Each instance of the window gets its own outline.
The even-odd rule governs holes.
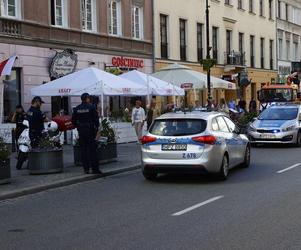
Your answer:
[[[167,20],[167,16],[161,14],[160,17],[160,29],[161,47],[161,58],[166,59],[168,58],[168,34],[167,36],[168,31]]]
[[[289,60],[290,60],[290,42],[288,39],[286,42],[286,59]]]
[[[67,0],[51,0],[51,25],[62,27],[67,27],[68,25],[68,7]]]
[[[264,54],[265,50],[264,47],[265,40],[264,38],[260,38],[260,49],[261,63],[261,68],[264,68],[264,63],[265,65],[264,58]]]
[[[203,24],[198,23],[197,26],[197,54],[198,60],[200,63],[203,59]]]
[[[21,18],[21,4],[20,0],[1,0],[1,16],[11,18]]]
[[[259,14],[260,16],[264,16],[264,5],[263,0],[259,0]]]
[[[12,121],[11,120],[12,116],[15,110],[16,105],[22,104],[21,103],[21,82],[20,77],[21,69],[19,68],[13,68],[13,69],[10,76],[6,76],[4,81],[3,79],[4,86],[3,101],[4,122]]]
[[[225,0],[225,4],[230,5],[231,3],[231,1],[229,0]]]
[[[213,119],[212,122],[212,130],[215,131],[219,131],[219,127],[216,119]]]
[[[289,12],[288,8],[289,8],[287,3],[286,2],[285,7],[286,21],[288,21],[289,17]]]
[[[255,43],[255,38],[252,34],[250,37],[250,65],[251,67],[255,67],[255,47],[254,49]]]
[[[227,125],[225,121],[222,116],[218,116],[220,117],[217,117],[217,121],[220,129],[220,131],[225,132],[229,132],[228,126]]]
[[[239,33],[239,51],[242,55],[244,52],[244,34],[243,33]]]
[[[231,51],[231,47],[232,31],[230,30],[226,30],[226,51],[228,55],[229,55]]]
[[[134,6],[132,8],[132,37],[136,39],[143,39],[144,35],[143,23],[144,23],[143,13],[143,9],[142,7]]]
[[[255,0],[249,0],[249,12],[252,13],[254,12],[254,8],[253,1]]]
[[[159,120],[155,120],[153,124],[150,129],[150,133],[154,135],[161,136],[181,136],[192,135],[201,133],[205,131],[207,126],[207,121],[200,119],[167,119],[165,120],[161,119]]]
[[[112,35],[122,36],[122,32],[121,15],[121,1],[119,0],[111,0],[109,3],[109,33]]]
[[[298,59],[298,42],[294,42],[293,45],[293,60],[297,61]]]
[[[278,0],[278,5],[277,3],[278,7],[278,18],[281,18],[281,2],[282,1]]]
[[[244,0],[238,0],[238,9],[243,9],[243,4],[242,1]]]
[[[270,63],[270,69],[273,70],[274,66],[273,57],[274,59],[274,52],[273,54],[274,48],[274,42],[275,41],[271,40],[269,42],[269,47]]]
[[[279,38],[279,46],[278,44],[279,48],[277,49],[279,49],[278,53],[279,57],[279,59],[283,59],[283,52],[282,54],[283,50],[283,42],[282,38]]]
[[[212,47],[213,59],[218,60],[218,29],[217,27],[213,27],[212,30]]]
[[[222,117],[225,119],[226,123],[227,124],[230,131],[230,132],[234,132],[236,128],[236,125],[228,118],[226,117]]]
[[[81,0],[81,4],[82,22],[82,29],[88,31],[97,31],[96,24],[96,1],[94,0]]]
[[[179,20],[180,26],[180,59],[181,61],[185,61],[187,60],[186,49],[186,20],[182,19]]]
[[[273,0],[269,0],[269,19],[273,19]]]

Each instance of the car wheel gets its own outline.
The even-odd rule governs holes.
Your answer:
[[[217,177],[218,177],[218,179],[222,181],[227,179],[229,171],[229,161],[227,155],[225,154],[223,158],[223,159],[220,170]]]
[[[143,175],[146,180],[153,181],[156,179],[157,175],[157,173],[151,173],[143,172]]]
[[[242,165],[243,168],[248,168],[250,166],[251,152],[251,151],[249,144],[246,148],[246,149],[244,157],[244,161]]]
[[[297,147],[301,147],[301,133],[299,130],[297,137],[296,144],[295,144]]]

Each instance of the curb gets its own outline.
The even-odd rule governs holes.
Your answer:
[[[80,183],[98,179],[118,174],[135,170],[140,168],[142,164],[137,164],[125,168],[117,169],[110,171],[106,172],[102,175],[101,176],[95,175],[85,175],[74,177],[69,178],[52,183],[44,185],[35,186],[35,187],[26,188],[16,191],[10,192],[6,194],[2,195],[0,195],[0,202],[6,200],[37,193],[48,190]]]

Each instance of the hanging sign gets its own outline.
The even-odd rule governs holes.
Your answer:
[[[75,71],[78,59],[76,54],[75,54],[73,50],[69,49],[67,49],[62,52],[57,52],[52,61],[50,68],[50,77],[56,79],[67,75],[74,72]]]

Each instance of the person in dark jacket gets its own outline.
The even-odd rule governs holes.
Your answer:
[[[16,110],[13,116],[12,121],[13,122],[16,124],[15,135],[16,141],[18,141],[18,139],[26,127],[23,125],[23,121],[26,120],[26,114],[22,106],[21,105],[17,105],[16,108]]]
[[[44,122],[47,120],[45,114],[42,113],[40,109],[41,109],[42,104],[44,103],[41,98],[42,97],[37,96],[32,99],[32,100],[30,109],[27,112],[27,117],[29,124],[29,135],[31,142],[31,147],[36,149],[39,145],[40,140],[42,136],[42,133],[44,129]]]
[[[95,105],[90,104],[90,96],[87,92],[81,95],[82,103],[76,107],[73,111],[72,120],[73,125],[77,128],[79,136],[79,143],[81,154],[81,158],[85,174],[88,174],[91,167],[92,169],[92,174],[102,174],[98,167],[97,151],[96,150],[97,146],[95,141],[96,135],[100,125],[99,120],[98,114],[96,110]]]

